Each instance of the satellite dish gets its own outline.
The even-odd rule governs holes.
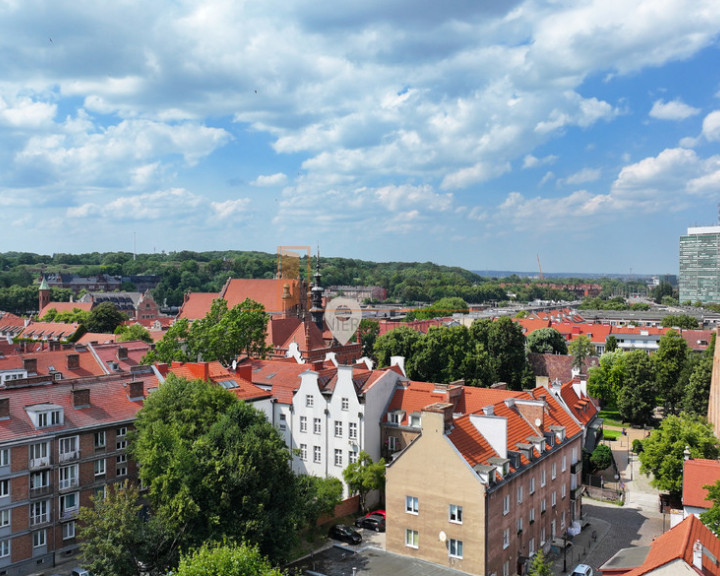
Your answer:
[[[538,427],[540,427],[542,423],[542,420],[540,418],[536,418],[535,421],[535,425]]]
[[[235,358],[232,362],[232,370],[235,371],[236,371],[237,365],[237,361]]]
[[[445,542],[447,540],[447,536],[445,532],[444,531],[440,531],[439,534],[439,539],[441,542]]]

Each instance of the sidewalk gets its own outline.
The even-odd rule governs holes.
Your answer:
[[[586,517],[588,523],[582,531],[570,541],[572,545],[566,548],[566,556],[561,549],[554,562],[554,575],[563,575],[570,574],[576,565],[583,562],[586,557],[600,544],[610,530],[610,524],[603,520],[593,517]]]

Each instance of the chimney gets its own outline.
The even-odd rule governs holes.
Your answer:
[[[453,420],[453,404],[439,402],[430,405],[423,408],[423,412],[437,414],[442,416],[443,427],[442,431],[443,433],[447,431],[451,428]],[[423,432],[425,429],[425,420],[424,416],[422,420],[423,424]],[[433,422],[439,423],[435,417],[431,417]]]
[[[10,398],[0,398],[0,420],[9,419],[10,415]]]
[[[73,407],[77,409],[79,408],[90,407],[90,389],[73,389],[72,392]]]
[[[248,363],[246,364],[237,365],[235,371],[236,375],[252,383],[252,364]]]
[[[80,367],[79,354],[68,354],[67,357],[67,368],[71,370],[73,369],[77,369]]]
[[[118,348],[117,354],[117,358],[120,360],[127,360],[128,356],[128,351],[127,347],[122,347],[122,346]]]
[[[699,539],[693,544],[693,566],[698,569],[701,573],[703,569],[702,563],[703,551],[703,545]]]
[[[128,397],[130,401],[140,400],[144,399],[144,382],[141,380],[135,380],[128,383]]]
[[[37,359],[35,358],[25,358],[23,362],[24,368],[28,373],[28,374],[37,372]]]
[[[407,376],[405,369],[405,358],[402,356],[392,356],[391,359],[391,367],[394,366],[398,366],[402,372],[403,376]]]

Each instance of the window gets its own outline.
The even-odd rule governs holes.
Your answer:
[[[106,444],[106,435],[105,431],[98,431],[100,432],[95,432],[94,437],[94,446],[96,449],[105,448]]]
[[[418,549],[419,535],[417,530],[406,529],[406,535],[405,540],[407,548],[408,547],[414,548]]]
[[[517,489],[517,501],[518,503],[522,503],[523,501],[523,488],[522,486],[518,486]]]
[[[120,466],[116,468],[116,477],[123,477],[127,476],[128,472],[127,466]]]
[[[342,437],[343,429],[342,422],[336,420],[334,423],[334,433],[335,437]]]
[[[106,472],[106,463],[105,459],[94,460],[94,474],[97,478],[97,476],[104,476]]]
[[[303,461],[307,461],[307,445],[305,444],[300,444],[300,459]]]
[[[462,523],[462,507],[460,506],[450,504],[449,507],[449,521],[456,523]]]
[[[509,561],[505,561],[503,565],[503,573],[502,571],[503,576],[509,576]]]
[[[313,422],[314,424],[314,434],[321,434],[321,419],[319,418],[314,418]]]
[[[399,441],[397,437],[393,436],[389,436],[388,439],[388,449],[393,452],[399,450]]]
[[[517,519],[517,532],[519,533],[523,531],[523,518],[521,517]]]
[[[62,536],[63,540],[71,539],[75,537],[75,521],[71,521],[62,525]]]
[[[551,478],[553,481],[556,477],[556,469],[557,467],[555,462],[552,463],[551,472]]]
[[[11,521],[11,509],[7,509],[5,510],[0,511],[0,527],[2,527],[9,526]]]
[[[101,500],[105,498],[106,494],[106,486],[102,486],[96,487],[94,492],[94,496],[96,500]]]
[[[314,405],[314,397],[311,395],[306,395],[306,407],[313,407]]]
[[[32,444],[30,447],[30,466],[49,465],[49,442],[42,442],[40,443]]]
[[[556,506],[556,493],[554,490],[551,495],[551,506],[554,507]]]
[[[546,540],[546,528],[544,527],[541,528],[540,537],[540,546],[544,545],[544,544]]]
[[[352,439],[357,439],[358,433],[357,435],[358,427],[357,423],[350,422],[352,423],[349,423],[349,438]]]
[[[30,489],[34,491],[42,489],[49,486],[49,473],[46,469],[45,471],[35,472],[30,475]]]
[[[37,428],[42,428],[50,426],[56,426],[60,424],[62,419],[60,410],[53,410],[49,411],[37,412]]]
[[[0,450],[0,467],[2,467],[9,466],[10,462],[9,455],[9,449],[4,449]]]
[[[319,446],[314,446],[314,455],[313,459],[314,463],[321,463],[321,447]]]
[[[530,485],[529,492],[530,494],[534,494],[535,490],[535,479],[533,476],[530,480]]]
[[[284,414],[280,414],[280,418],[279,427],[280,430],[285,430],[286,428],[286,415]]]
[[[335,449],[334,452],[334,460],[335,466],[342,466],[342,459],[343,461],[342,454],[342,450],[340,449]]]
[[[354,451],[352,450],[348,452],[348,462],[352,464],[357,462],[357,453]]]
[[[535,519],[535,509],[533,508],[531,508],[529,512],[529,521],[531,524],[534,523]]]
[[[541,502],[540,511],[541,509],[541,514],[546,512],[546,500],[544,497]]]
[[[345,411],[349,410],[349,398],[345,397],[342,397],[341,402],[341,408],[344,412]]]
[[[566,455],[563,455],[561,465],[561,471],[564,472],[566,471],[567,458]]]
[[[406,496],[406,512],[414,514],[418,514],[418,506],[419,502],[417,497]]]
[[[541,476],[540,483],[541,487],[544,487],[546,484],[546,472],[544,468],[542,471],[541,469]]]
[[[60,462],[65,461],[76,458],[78,455],[77,447],[78,445],[78,439],[77,435],[72,437],[62,438],[59,441],[59,450]]]
[[[576,464],[578,460],[577,457],[577,448],[574,447],[572,450],[572,460],[571,460],[574,465],[575,462]]]
[[[42,547],[46,545],[46,530],[41,530],[33,533],[33,547],[37,548],[38,547]]]
[[[78,482],[78,465],[72,465],[59,468],[59,489],[64,490],[77,486]]]
[[[10,541],[11,540],[8,539],[4,540],[0,540],[0,557],[6,557],[10,555]]]
[[[503,532],[503,549],[507,549],[509,546],[510,535],[509,534],[509,529],[505,529]]]
[[[127,434],[127,428],[128,427],[124,426],[119,428],[116,430],[116,437],[118,438],[125,437]]]
[[[564,511],[563,510],[561,518],[561,522],[560,527],[561,531],[565,529],[565,516],[566,512]]]
[[[449,556],[456,558],[463,558],[463,544],[461,540],[449,539]]]
[[[307,417],[305,416],[300,416],[300,432],[307,432]]]
[[[10,492],[10,480],[4,479],[6,480],[0,480],[0,497],[4,497],[9,496]]]
[[[562,484],[561,489],[561,499],[564,499],[566,496],[566,484]]]
[[[119,464],[123,464],[127,463],[127,458],[128,460],[127,454],[118,454],[120,455],[116,456],[116,463]]]
[[[66,516],[77,511],[78,507],[78,493],[71,493],[60,497],[60,512],[62,517]]]
[[[127,444],[127,440],[123,437],[119,437],[116,441],[116,450],[123,450],[126,448]]]
[[[509,495],[505,495],[503,501],[503,515],[507,515],[509,513],[510,509],[510,497]]]
[[[532,538],[529,540],[528,547],[528,552],[531,557],[535,552],[535,542],[534,538]]]
[[[44,500],[45,501],[34,502],[30,504],[30,525],[32,526],[45,523],[49,521],[49,513],[48,515],[49,506],[48,501]]]

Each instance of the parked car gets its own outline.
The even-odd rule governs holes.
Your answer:
[[[378,532],[385,532],[386,528],[386,518],[378,514],[372,514],[358,518],[355,522],[356,527],[369,529]]]
[[[583,564],[578,564],[572,572],[571,576],[593,576],[593,569],[589,565]]]
[[[382,518],[386,518],[386,511],[383,509],[379,509],[374,511],[370,512],[365,515],[367,517],[374,515],[378,515],[384,517]]]
[[[358,544],[362,541],[362,537],[360,533],[350,526],[342,524],[338,524],[331,527],[329,533],[330,538],[346,542],[350,544]]]
[[[71,570],[70,575],[71,576],[92,576],[90,572],[87,570],[83,568],[79,567],[76,567]]]

